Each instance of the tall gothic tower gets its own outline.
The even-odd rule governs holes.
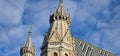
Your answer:
[[[35,56],[35,49],[33,45],[31,40],[32,34],[31,27],[28,33],[28,37],[26,42],[22,47],[21,45],[20,52],[20,56]]]
[[[74,41],[70,33],[70,28],[69,30],[70,22],[70,15],[64,11],[63,5],[63,1],[61,0],[59,0],[59,4],[58,8],[53,12],[55,13],[51,13],[50,18],[50,28],[48,32],[46,33],[41,49],[41,56],[75,56],[74,47],[74,43],[73,45]]]

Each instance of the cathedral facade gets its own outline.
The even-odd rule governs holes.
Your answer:
[[[71,35],[70,30],[70,14],[65,12],[63,6],[63,1],[61,0],[59,0],[59,4],[57,9],[54,12],[50,14],[50,18],[49,20],[50,24],[50,28],[48,32],[45,35],[41,48],[41,52],[40,56],[115,56],[115,55],[109,52],[102,49],[98,48],[97,47],[85,42],[81,40],[77,39]],[[20,49],[20,56],[35,56],[35,49],[32,43],[31,38],[31,31],[30,29],[28,36],[28,38],[26,42]]]

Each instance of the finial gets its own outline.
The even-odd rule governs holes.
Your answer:
[[[50,11],[50,15],[52,15],[52,11]]]
[[[31,25],[28,33],[30,36],[32,33],[32,29]]]
[[[59,0],[59,5],[56,12],[59,13],[64,13],[63,4],[63,0]]]
[[[70,9],[67,9],[67,14],[69,10]]]
[[[58,1],[61,3],[63,3],[63,1],[61,0]]]

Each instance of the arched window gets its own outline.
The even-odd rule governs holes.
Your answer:
[[[66,19],[67,21],[67,16]]]
[[[61,16],[59,16],[59,19],[61,19]]]
[[[66,53],[65,56],[68,56]]]
[[[55,51],[54,56],[57,56],[57,53]]]

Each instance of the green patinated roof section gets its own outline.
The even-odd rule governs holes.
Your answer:
[[[116,56],[116,55],[110,52],[97,47],[93,45],[81,40],[74,37],[73,36],[75,43],[74,41],[75,45],[75,50],[76,56]]]

